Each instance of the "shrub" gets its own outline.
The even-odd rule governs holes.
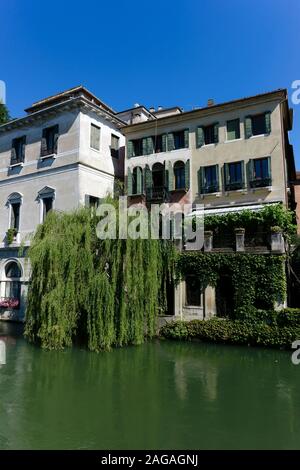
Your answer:
[[[263,321],[258,322],[215,318],[210,320],[193,320],[189,322],[173,322],[161,328],[160,332],[161,336],[172,339],[192,339],[196,338],[205,341],[234,344],[258,345],[262,346],[286,348],[290,349],[293,341],[300,338],[300,323],[295,326],[280,326],[275,323],[271,325]]]

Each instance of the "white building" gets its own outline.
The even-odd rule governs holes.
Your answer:
[[[28,245],[30,235],[43,220],[49,210],[68,211],[83,205],[92,205],[109,193],[113,193],[115,178],[123,178],[125,139],[119,128],[125,124],[115,112],[83,87],[80,86],[35,103],[26,110],[26,116],[0,126],[0,319],[24,319],[26,291],[29,277],[29,269],[24,257],[19,254],[20,244]]]

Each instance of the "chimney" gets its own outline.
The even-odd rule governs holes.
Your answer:
[[[152,105],[149,109],[150,112],[153,113],[155,112],[155,109]]]
[[[215,104],[213,99],[208,99],[207,104],[208,107],[213,106]]]
[[[158,111],[160,111],[164,108],[162,106],[158,106]]]

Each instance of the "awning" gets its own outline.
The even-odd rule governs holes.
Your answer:
[[[246,210],[257,211],[262,210],[264,207],[276,204],[278,204],[279,200],[278,202],[266,204],[246,205],[241,205],[222,207],[221,208],[207,209],[204,208],[204,216],[207,215],[220,215],[229,213],[234,212],[241,212],[242,210]],[[197,210],[187,215],[192,216],[203,216],[203,211],[197,211]]]

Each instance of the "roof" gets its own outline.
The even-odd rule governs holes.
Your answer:
[[[75,97],[81,95],[85,96],[87,98],[92,102],[110,112],[115,115],[115,111],[98,98],[82,85],[80,85],[66,90],[33,103],[29,108],[25,109],[25,112],[29,113],[29,114],[50,106],[67,100],[71,98],[71,97]]]
[[[183,118],[187,116],[199,115],[204,114],[207,112],[212,113],[220,108],[225,107],[229,107],[232,105],[237,105],[253,101],[254,100],[263,98],[268,99],[272,98],[272,96],[281,95],[286,101],[287,95],[287,90],[284,88],[274,90],[250,96],[232,100],[225,102],[195,109],[188,111],[184,111],[179,114],[163,117],[158,120],[162,123],[166,120],[167,121],[174,117],[179,118]],[[124,130],[134,128],[141,127],[148,123],[152,125],[154,121],[148,121],[129,125],[128,124]]]

